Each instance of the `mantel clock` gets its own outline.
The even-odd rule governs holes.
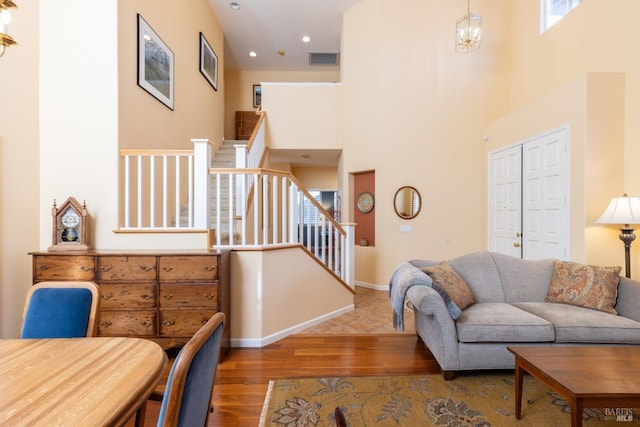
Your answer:
[[[87,240],[87,216],[86,201],[82,206],[74,197],[70,197],[58,208],[55,200],[51,211],[53,219],[53,228],[52,232],[53,240],[53,244],[47,249],[50,251],[84,251],[88,249]]]

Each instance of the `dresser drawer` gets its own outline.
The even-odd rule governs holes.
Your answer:
[[[204,284],[174,284],[160,283],[160,292],[158,302],[160,308],[190,308],[194,307],[218,309],[218,285]]]
[[[218,311],[213,310],[178,310],[160,309],[160,337],[191,337]]]
[[[100,282],[109,281],[122,281],[126,282],[147,281],[156,281],[156,257],[152,256],[101,256],[97,258],[97,265],[98,279]]]
[[[156,322],[157,315],[155,310],[123,311],[115,310],[113,311],[101,311],[99,316],[98,333],[99,336],[157,336]]]
[[[218,258],[215,256],[163,256],[159,258],[159,266],[158,273],[160,282],[166,281],[173,282],[196,282],[213,281],[218,279]]]
[[[95,264],[94,257],[88,256],[60,256],[52,255],[50,256],[35,256],[33,260],[33,274],[34,282],[47,281],[95,281]]]
[[[100,283],[101,296],[100,309],[125,309],[156,308],[157,292],[157,283],[140,284],[124,283],[120,284]]]

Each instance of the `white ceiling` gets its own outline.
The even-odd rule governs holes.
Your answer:
[[[297,71],[337,70],[338,66],[326,65],[309,66],[308,53],[340,52],[343,13],[361,0],[208,0],[216,16],[225,35],[224,57],[225,69]],[[232,1],[240,6],[240,10],[234,10],[229,6]],[[303,43],[301,38],[306,35],[312,39],[309,43]],[[257,56],[252,58],[248,55],[250,51],[256,52]],[[284,51],[284,55],[278,55],[280,50]]]

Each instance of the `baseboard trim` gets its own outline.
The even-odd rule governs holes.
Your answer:
[[[388,291],[389,289],[389,285],[382,285],[367,283],[368,282],[355,281],[355,286],[358,286],[375,290],[382,291]]]
[[[351,304],[345,307],[291,327],[262,338],[243,338],[237,339],[231,338],[230,345],[233,348],[261,348],[295,333],[314,326],[331,319],[354,310],[355,306]]]

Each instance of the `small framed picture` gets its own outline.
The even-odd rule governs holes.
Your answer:
[[[217,91],[218,83],[218,58],[214,51],[202,32],[200,32],[200,71],[215,91]]]
[[[254,108],[258,108],[261,104],[261,85],[257,84],[253,86],[253,106]]]
[[[142,17],[139,13],[138,16],[137,70],[137,84],[172,110],[174,109],[174,54],[164,42]]]

